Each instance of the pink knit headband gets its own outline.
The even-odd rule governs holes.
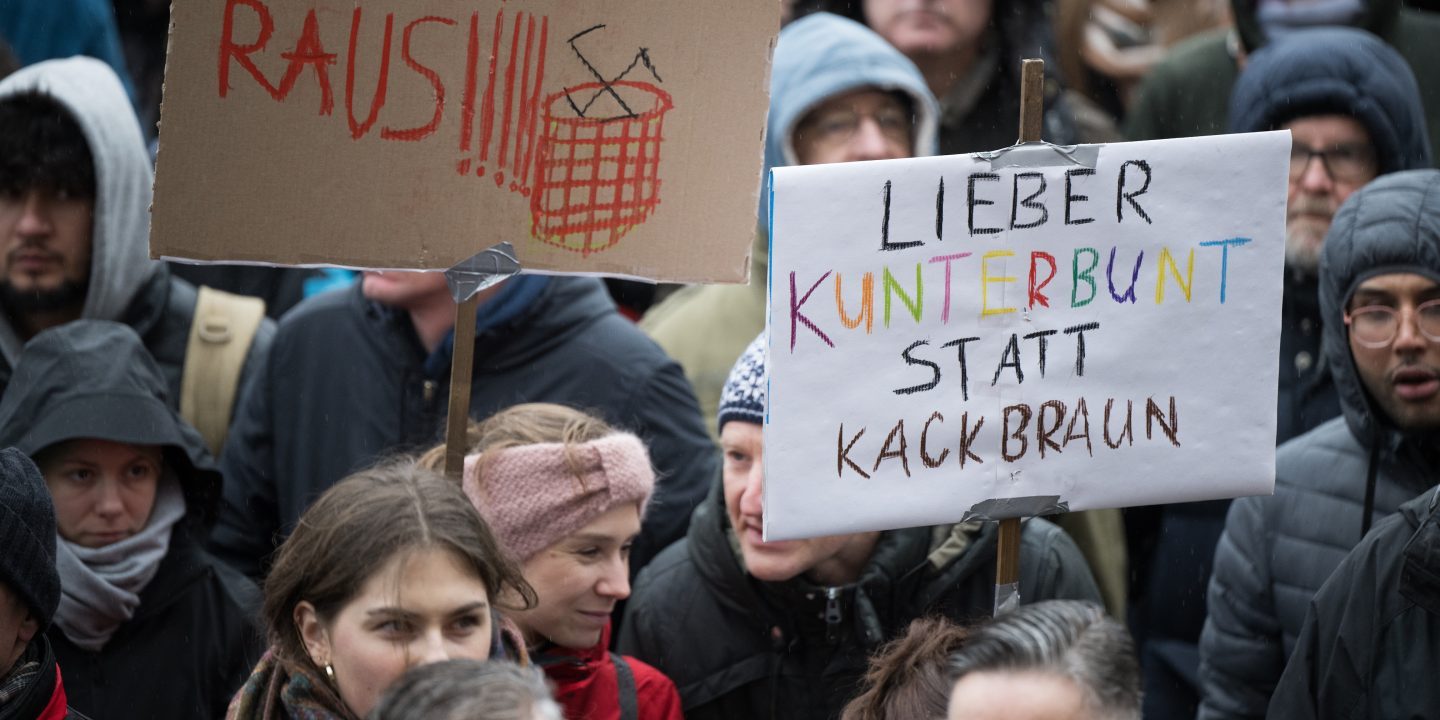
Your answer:
[[[546,443],[522,446],[491,452],[482,465],[479,454],[465,457],[462,490],[481,513],[503,546],[522,562],[577,531],[613,508],[623,504],[637,504],[642,512],[653,490],[655,478],[644,443],[637,436],[620,433],[583,444]]]

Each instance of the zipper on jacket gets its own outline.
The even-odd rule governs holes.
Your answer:
[[[426,379],[423,384],[423,400],[428,405],[433,402],[438,385],[437,381]]]
[[[830,587],[825,590],[826,601],[824,615],[826,626],[826,641],[830,644],[836,644],[840,641],[842,616],[841,605],[841,588],[835,587]]]

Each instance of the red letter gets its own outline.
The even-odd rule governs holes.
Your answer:
[[[248,56],[262,49],[272,35],[274,27],[272,18],[266,6],[259,0],[226,0],[226,4],[219,50],[219,96],[223,98],[227,96],[230,86],[229,81],[230,60],[234,60],[250,73],[273,98],[280,99],[279,91],[270,84]],[[236,6],[242,4],[252,8],[258,15],[260,26],[258,37],[255,42],[247,45],[235,44],[233,37],[234,11]]]
[[[1048,298],[1041,291],[1054,278],[1057,268],[1054,257],[1048,253],[1032,250],[1029,274],[1028,308],[1032,310],[1037,302],[1043,307],[1049,308]],[[1042,259],[1049,265],[1049,272],[1045,279],[1037,283],[1036,261]]]
[[[362,123],[356,121],[353,111],[356,48],[363,9],[357,6],[353,14],[347,62],[346,92],[347,117],[353,138],[358,139],[365,135],[375,122],[379,111],[385,102],[388,80],[388,70],[392,39],[394,14],[390,13],[386,15],[384,38],[376,91],[373,97],[366,120]]]
[[[321,92],[320,115],[330,115],[333,109],[333,94],[329,80],[327,66],[335,63],[335,54],[325,52],[320,40],[316,10],[310,9],[306,17],[301,35],[292,51],[282,53],[282,57],[290,61],[275,98],[282,101],[289,94],[305,65],[313,65]]]
[[[429,80],[434,90],[435,102],[434,113],[429,123],[423,126],[404,130],[396,130],[389,127],[381,128],[381,138],[389,140],[418,141],[434,133],[439,126],[442,116],[445,98],[445,89],[435,71],[420,64],[411,55],[411,35],[414,28],[422,23],[436,22],[449,26],[457,24],[452,19],[434,16],[426,16],[413,21],[406,26],[402,33],[402,58],[408,66]]]

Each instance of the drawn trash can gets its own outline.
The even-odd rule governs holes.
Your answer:
[[[586,255],[613,247],[630,229],[644,222],[658,205],[660,188],[659,169],[665,115],[673,107],[671,95],[648,83],[617,81],[609,83],[587,83],[546,97],[544,105],[543,134],[540,139],[531,204],[534,237],[547,243]],[[609,100],[605,118],[586,111],[598,99]],[[573,99],[590,96],[590,105],[577,114]]]

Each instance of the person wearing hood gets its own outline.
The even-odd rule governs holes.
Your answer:
[[[697,510],[686,539],[668,548],[638,576],[621,628],[619,650],[653,665],[677,684],[687,720],[730,718],[835,719],[860,690],[869,657],[920,617],[938,613],[958,622],[989,616],[994,608],[997,524],[974,521],[954,525],[858,533],[782,542],[763,542],[763,424],[767,394],[767,339],[761,334],[737,362],[727,383],[718,416],[725,459],[720,480]],[[1039,518],[1025,522],[1021,535],[1019,584],[1024,603],[1054,598],[1099,601],[1099,592],[1074,542],[1058,528]]]
[[[13,445],[31,457],[41,469],[55,507],[57,521],[56,562],[60,579],[60,596],[49,638],[63,670],[70,704],[86,714],[104,718],[219,717],[263,650],[257,615],[261,599],[255,585],[204,551],[203,545],[222,483],[200,436],[169,406],[165,378],[132,328],[113,322],[80,320],[41,332],[27,344],[17,363],[11,389],[0,402],[0,445]]]
[[[1420,718],[1432,716],[1440,705],[1440,685],[1433,681],[1440,673],[1440,487],[1403,504],[1397,513],[1381,521],[1336,569],[1311,602],[1293,654],[1276,686],[1267,717],[1273,720],[1326,720],[1356,717],[1387,718]]]
[[[1350,196],[1334,219],[1322,249],[1319,292],[1326,358],[1331,367],[1344,414],[1282,446],[1277,453],[1275,495],[1243,498],[1232,503],[1215,557],[1207,619],[1201,641],[1203,697],[1200,718],[1264,717],[1271,694],[1298,637],[1310,599],[1376,520],[1386,516],[1434,484],[1440,461],[1440,171],[1426,169],[1383,175]]]
[[[766,285],[768,274],[768,179],[773,167],[935,155],[939,108],[915,65],[861,24],[826,13],[814,13],[793,22],[780,31],[773,56],[770,80],[770,101],[756,238],[752,250],[748,285],[697,285],[680,289],[645,315],[640,326],[679,364],[694,387],[711,436],[719,437],[715,422],[722,388],[735,360],[766,324]]]
[[[181,408],[184,378],[215,379],[212,359],[191,367],[186,364],[199,295],[195,286],[171,275],[163,263],[149,259],[148,246],[153,173],[134,113],[114,72],[98,59],[76,57],[31,65],[0,81],[0,397],[5,394],[24,342],[48,328],[79,319],[114,320],[133,328],[157,363],[172,407]],[[212,399],[204,392],[195,394],[197,406],[185,409],[190,419],[213,418],[222,428],[231,414],[231,394],[220,392]],[[268,348],[274,325],[268,320],[261,322],[245,354],[236,382],[242,384]]]
[[[1306,28],[1329,26],[1348,26],[1373,33],[1402,55],[1418,80],[1419,98],[1428,118],[1426,134],[1432,147],[1440,147],[1440,46],[1434,39],[1440,36],[1440,15],[1410,7],[1402,0],[1229,0],[1234,27],[1207,32],[1185,40],[1171,49],[1143,80],[1125,120],[1125,134],[1131,141],[1218,134],[1227,131],[1227,100],[1249,56],[1273,41]]]
[[[1021,59],[1038,57],[1046,61],[1047,79],[1045,91],[1042,139],[1065,146],[1079,142],[1078,130],[1068,101],[1062,94],[1055,42],[1045,1],[1029,0],[826,0],[827,9],[865,24],[917,64],[930,90],[940,101],[939,151],[944,154],[990,151],[1013,145],[1017,141],[1020,112]]]
[[[60,582],[55,563],[56,519],[49,492],[37,467],[22,451],[12,447],[0,450],[0,546],[5,549],[0,555],[0,720],[61,720],[84,717],[68,709],[65,682],[46,634],[60,600]]]
[[[656,479],[644,444],[632,434],[617,431],[599,419],[569,407],[547,403],[527,403],[508,408],[480,423],[466,458],[462,489],[495,533],[502,547],[515,559],[537,599],[534,606],[509,613],[523,635],[531,661],[544,669],[569,720],[682,720],[680,700],[673,683],[651,665],[609,652],[612,614],[630,592],[629,556]]]
[[[1331,370],[1321,351],[1322,321],[1318,291],[1318,264],[1323,241],[1334,213],[1349,195],[1378,175],[1429,166],[1431,154],[1414,76],[1400,56],[1372,34],[1349,28],[1321,28],[1296,32],[1262,48],[1251,57],[1231,96],[1230,130],[1237,132],[1287,130],[1293,135],[1288,186],[1277,400],[1277,446],[1341,414]],[[1131,556],[1138,559],[1134,618],[1145,672],[1147,709],[1157,714],[1192,716],[1199,701],[1197,644],[1206,619],[1205,596],[1211,565],[1230,502],[1222,500],[1126,510],[1135,530]],[[1147,518],[1153,521],[1151,533],[1140,539]]]

